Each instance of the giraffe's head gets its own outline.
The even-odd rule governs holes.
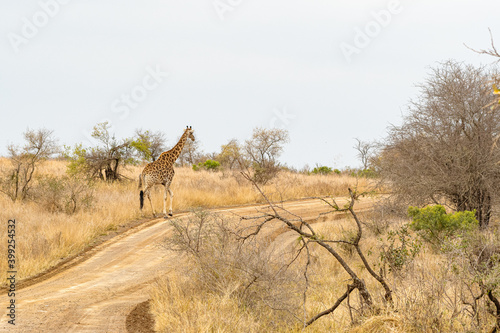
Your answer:
[[[186,130],[184,131],[187,133],[188,139],[189,137],[192,141],[196,141],[195,140],[194,134],[193,136],[194,131],[191,126],[187,126]]]

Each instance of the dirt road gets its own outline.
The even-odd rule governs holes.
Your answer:
[[[126,332],[125,322],[127,316],[136,305],[148,299],[149,286],[156,276],[168,274],[175,266],[168,264],[179,258],[158,245],[172,231],[169,222],[161,218],[143,224],[113,238],[92,249],[87,255],[85,261],[77,258],[67,264],[68,269],[64,269],[46,280],[16,291],[16,326],[8,325],[7,308],[9,299],[5,293],[0,296],[0,332]],[[319,212],[326,211],[326,205],[318,200],[310,199],[283,203],[286,209],[307,219],[317,217]],[[261,206],[248,206],[234,208],[212,210],[219,213],[246,215],[255,214]],[[365,201],[357,204],[359,210],[369,206],[369,202]],[[181,219],[188,215],[184,213],[174,217]],[[276,227],[275,233],[279,234],[279,227]]]

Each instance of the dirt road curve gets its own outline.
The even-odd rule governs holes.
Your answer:
[[[148,291],[149,284],[154,280],[155,276],[167,274],[172,269],[169,263],[177,257],[157,244],[171,232],[170,224],[162,218],[143,224],[107,241],[93,249],[87,259],[72,265],[46,280],[17,291],[16,296],[16,327],[7,323],[6,308],[9,300],[5,292],[0,297],[0,332],[126,332],[125,324],[127,315],[137,304],[145,301],[149,298]],[[286,202],[284,208],[307,219],[317,217],[318,213],[326,210],[325,204],[317,200],[307,200]],[[220,213],[247,215],[254,214],[259,206],[213,210]],[[366,207],[371,203],[366,201],[356,204],[359,209]],[[184,218],[187,214],[179,214],[174,218]]]

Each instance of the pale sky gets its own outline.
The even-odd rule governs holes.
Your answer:
[[[96,123],[106,120],[110,122],[117,137],[131,136],[136,128],[164,131],[171,147],[187,125],[191,125],[205,152],[219,151],[221,145],[234,137],[241,142],[250,137],[253,127],[280,127],[289,130],[290,139],[280,160],[294,167],[319,164],[338,168],[360,165],[353,147],[355,138],[370,140],[383,138],[389,125],[399,123],[409,100],[418,93],[414,86],[425,79],[430,67],[449,59],[476,64],[491,64],[494,59],[476,54],[465,47],[464,43],[474,48],[489,48],[489,27],[500,48],[500,1],[426,0],[412,1],[336,0],[202,0],[164,1],[154,0],[73,0],[3,1],[0,5],[0,108],[3,116],[0,125],[0,155],[5,155],[7,143],[22,143],[22,133],[28,128],[51,128],[61,144],[87,143],[88,134]]]

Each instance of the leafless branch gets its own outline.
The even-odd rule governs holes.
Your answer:
[[[467,44],[464,44],[467,48],[479,54],[483,54],[492,56],[498,58],[496,61],[499,62],[500,60],[500,54],[498,50],[496,48],[494,42],[493,35],[490,28],[488,28],[490,36],[490,42],[491,44],[490,49],[481,49],[477,50],[468,46]]]
[[[318,198],[329,205],[335,212],[347,212],[352,213],[358,228],[358,232],[355,240],[351,242],[339,240],[325,240],[318,236],[311,225],[305,221],[299,216],[290,212],[283,207],[279,207],[272,203],[266,195],[248,173],[242,172],[243,176],[251,182],[264,199],[269,206],[270,212],[263,212],[259,217],[265,219],[257,225],[257,230],[250,235],[256,236],[259,232],[264,224],[271,220],[275,219],[282,222],[291,230],[295,232],[300,236],[306,250],[307,256],[307,260],[304,275],[306,282],[306,289],[303,296],[304,304],[307,299],[307,290],[309,285],[307,276],[307,272],[310,264],[310,253],[307,245],[309,242],[317,244],[331,254],[336,260],[350,276],[353,283],[349,285],[348,292],[341,296],[332,308],[321,313],[308,321],[304,321],[304,328],[323,315],[333,312],[338,306],[350,293],[354,289],[358,289],[361,297],[361,301],[362,305],[372,306],[373,301],[369,292],[363,280],[361,280],[350,266],[334,248],[329,245],[329,243],[345,243],[356,247],[358,254],[362,260],[364,265],[373,277],[383,285],[386,290],[386,299],[392,303],[392,296],[390,290],[382,277],[377,275],[370,266],[363,254],[359,245],[360,240],[362,236],[362,226],[353,208],[355,202],[361,195],[349,189],[350,201],[341,209],[333,197],[331,202],[323,198]],[[289,216],[296,217],[295,221],[289,219],[280,213],[285,213]],[[302,226],[305,226],[309,232],[302,230]],[[298,227],[295,223],[300,223]]]
[[[357,289],[352,285],[347,285],[347,290],[342,296],[338,298],[334,305],[328,309],[319,313],[313,317],[308,321],[306,323],[305,328],[313,323],[318,319],[335,311],[340,305],[349,295],[354,289]]]

